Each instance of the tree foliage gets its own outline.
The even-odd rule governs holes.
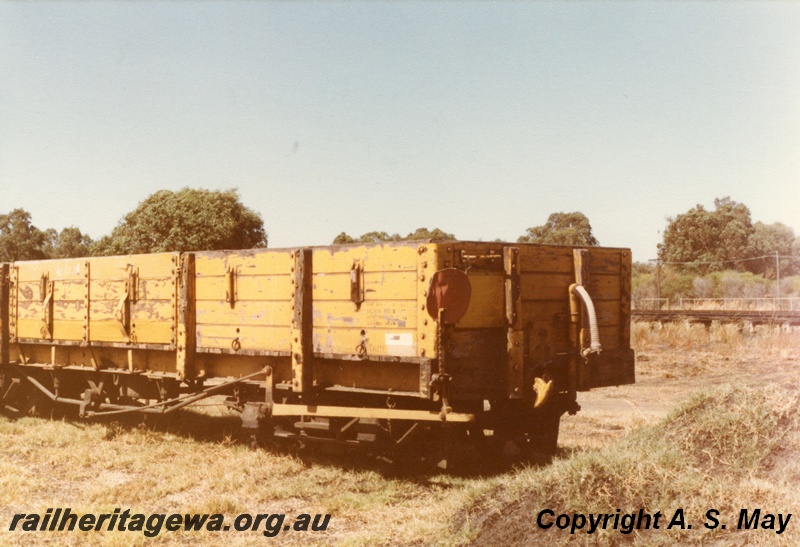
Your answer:
[[[687,212],[668,219],[668,225],[664,233],[663,242],[658,245],[658,256],[663,262],[677,263],[683,270],[701,273],[723,270],[727,267],[741,269],[743,264],[734,262],[748,256],[748,242],[753,230],[749,209],[744,205],[725,197],[714,200],[715,210],[709,211],[699,204]]]
[[[76,227],[68,227],[59,232],[52,228],[45,231],[44,254],[49,258],[71,258],[91,256],[93,242],[90,236],[84,234]]]
[[[774,278],[776,274],[776,261],[772,257],[776,254],[786,257],[793,255],[796,249],[796,239],[792,229],[780,223],[766,224],[760,222],[752,223],[750,210],[744,205],[725,197],[714,200],[715,209],[710,211],[699,205],[670,219],[662,241],[658,246],[658,256],[661,261],[671,263],[682,271],[701,274],[728,269],[751,272]],[[800,265],[796,259],[786,258],[780,260],[781,275],[790,275],[797,272]]]
[[[589,219],[582,212],[559,212],[549,215],[546,224],[527,229],[525,234],[518,238],[519,243],[529,243],[561,245],[598,246],[599,242],[593,235]]]
[[[437,228],[429,230],[423,226],[405,236],[400,236],[398,233],[392,234],[382,231],[372,231],[355,238],[343,232],[336,236],[332,243],[335,245],[357,243],[372,243],[402,241],[417,240],[447,241],[457,239],[454,235]]]
[[[51,258],[69,258],[90,256],[91,252],[92,241],[90,237],[81,233],[77,227],[68,227],[59,232],[52,228],[42,231],[32,224],[30,213],[19,207],[6,215],[0,215],[0,261],[35,260]]]
[[[174,251],[220,250],[225,249],[243,249],[267,246],[267,235],[260,215],[245,206],[240,202],[237,190],[215,191],[185,188],[176,192],[165,190],[154,193],[139,204],[135,210],[127,214],[110,235],[103,238],[94,246],[94,254],[129,254]]]
[[[43,248],[46,238],[46,234],[31,224],[31,214],[18,207],[7,214],[0,215],[0,262],[5,262],[21,260],[33,260],[47,258]]]
[[[798,272],[798,259],[778,259],[779,265],[771,255],[787,256],[793,255],[796,242],[794,231],[789,227],[781,223],[765,224],[757,221],[748,242],[748,255],[754,259],[747,262],[747,270],[771,278],[776,278],[778,265],[782,275],[792,275]],[[757,257],[769,257],[759,259]]]

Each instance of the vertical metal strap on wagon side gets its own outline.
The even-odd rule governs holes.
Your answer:
[[[522,398],[523,392],[524,372],[523,368],[524,360],[524,331],[519,327],[522,323],[522,302],[520,286],[520,272],[519,255],[520,249],[516,247],[503,247],[503,257],[505,273],[505,302],[507,325],[507,350],[508,358],[507,375],[508,379],[507,394],[509,398]]]
[[[292,390],[297,393],[310,393],[313,375],[312,364],[312,318],[312,250],[306,248],[293,251],[294,265],[294,274],[292,306],[293,310],[291,348],[292,362]]]
[[[40,299],[42,302],[41,321],[40,332],[42,338],[52,340],[53,338],[53,322],[54,300],[54,282],[49,279],[49,273],[44,273],[41,278],[40,285]]]
[[[195,378],[196,374],[194,367],[196,348],[196,306],[195,285],[196,273],[194,253],[184,253],[180,258],[179,292],[178,313],[176,367],[179,379]]]
[[[620,299],[619,304],[620,312],[619,325],[620,323],[619,338],[619,348],[630,348],[631,316],[631,277],[632,259],[630,251],[621,251],[620,256]]]
[[[9,303],[10,265],[5,263],[0,266],[0,366],[6,367],[9,363],[10,353]],[[2,392],[0,392],[0,397],[2,397]],[[4,371],[0,370],[1,375]]]
[[[18,335],[18,298],[17,291],[19,274],[18,273],[18,268],[15,264],[11,264],[10,267],[9,290],[9,308],[7,316],[9,323],[9,343],[13,343],[17,341]]]

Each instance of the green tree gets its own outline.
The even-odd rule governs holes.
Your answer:
[[[699,204],[687,212],[668,219],[668,225],[664,233],[663,242],[658,245],[658,255],[662,262],[674,263],[680,270],[701,273],[731,268],[743,269],[743,262],[734,262],[748,257],[749,249],[749,238],[754,231],[749,210],[745,205],[725,197],[714,200],[715,210],[709,211]]]
[[[47,258],[43,249],[46,239],[46,234],[31,224],[31,214],[19,207],[6,214],[0,215],[0,262],[7,262],[21,260],[33,260]]]
[[[774,257],[776,253],[781,256],[787,257],[792,255],[795,241],[794,231],[789,227],[781,223],[765,224],[761,222],[756,222],[753,227],[753,232],[748,239],[748,256],[754,259],[747,262],[747,269],[753,273],[761,274],[772,279],[776,278],[776,261]],[[779,260],[781,275],[784,276],[797,274],[798,269],[797,260],[786,258]],[[756,259],[765,256],[769,258]]]
[[[355,238],[344,232],[342,232],[333,239],[333,244],[338,245],[342,244],[365,243],[375,243],[395,241],[399,241],[403,239],[399,234],[392,234],[382,231],[371,231]]]
[[[355,239],[351,236],[344,232],[339,233],[334,239],[332,243],[334,245],[339,245],[355,243]]]
[[[589,220],[582,212],[559,212],[549,215],[546,224],[527,229],[525,234],[518,238],[518,243],[530,243],[558,245],[598,246],[599,242],[593,235]]]
[[[46,256],[50,258],[70,258],[90,256],[91,254],[93,242],[89,236],[84,234],[76,227],[68,227],[59,232],[53,228],[49,229],[45,231],[46,238],[43,249]]]
[[[374,231],[363,234],[357,238],[356,242],[361,243],[374,243],[383,242],[398,241],[402,238],[397,234],[388,234],[387,232],[379,231]]]
[[[137,208],[126,215],[110,235],[99,240],[93,248],[94,254],[127,254],[159,252],[258,248],[267,246],[267,237],[262,220],[259,214],[246,207],[240,202],[237,190],[215,191],[185,188],[176,192],[165,190],[154,193],[139,204]]]
[[[439,228],[435,228],[432,230],[422,227],[410,233],[402,239],[405,240],[421,240],[446,241],[455,240],[456,238],[453,234],[445,232]]]
[[[343,231],[333,239],[333,245],[360,243],[373,243],[418,240],[447,241],[456,239],[454,235],[443,231],[437,227],[432,230],[423,227],[417,229],[405,236],[400,236],[398,233],[390,234],[384,231],[374,231],[363,234],[355,239]]]

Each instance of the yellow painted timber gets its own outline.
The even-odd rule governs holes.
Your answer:
[[[357,355],[359,351],[358,347],[363,343],[367,356],[377,356],[416,357],[418,353],[417,346],[417,334],[414,329],[386,328],[369,328],[365,329],[353,328],[315,328],[313,336],[313,352],[346,355]]]
[[[370,328],[381,327],[396,328],[413,328],[417,320],[417,309],[416,301],[400,300],[384,300],[380,301],[364,301],[356,312],[353,303],[348,301],[318,301],[313,303],[313,328],[338,327],[347,327]]]
[[[17,330],[17,337],[22,338],[39,339],[43,338],[41,331],[42,321],[39,319],[33,319],[17,318],[16,324]]]
[[[471,299],[466,313],[462,319],[456,324],[456,328],[502,327],[506,326],[504,299],[505,286],[502,272],[478,272],[468,275],[471,287]]]
[[[91,281],[108,280],[120,280],[124,281],[128,279],[128,265],[134,265],[138,268],[140,280],[155,278],[160,279],[171,279],[176,273],[178,253],[159,253],[155,254],[132,255],[108,257],[91,258]]]
[[[38,300],[32,301],[20,301],[17,306],[18,310],[17,314],[17,318],[21,320],[30,319],[40,319],[43,306]]]
[[[340,407],[282,404],[275,404],[272,409],[272,416],[304,416],[327,417],[359,417],[377,419],[393,419],[397,420],[442,421],[441,415],[438,413],[420,410],[413,410],[393,409]],[[446,420],[452,422],[472,422],[476,417],[472,414],[450,412],[446,416]]]
[[[261,301],[290,301],[292,286],[288,270],[286,275],[245,275],[240,273],[237,277],[237,302],[246,300]],[[197,300],[212,301],[219,301],[230,307],[225,299],[226,293],[226,280],[224,275],[213,276],[208,275],[196,278],[196,294]]]
[[[53,340],[78,341],[83,341],[84,323],[82,320],[60,320],[54,320]]]
[[[426,307],[429,286],[431,277],[439,270],[451,266],[445,262],[447,246],[423,243],[411,248],[416,251],[417,271],[417,280],[416,284],[417,290],[417,327],[416,340],[418,357],[437,358],[437,324],[431,317]]]
[[[175,289],[174,278],[166,278],[164,277],[143,279],[140,274],[138,286],[139,287],[138,296],[138,300],[174,300]],[[128,283],[127,274],[124,278],[114,279],[96,279],[92,278],[90,286],[91,298],[101,300],[117,300],[127,292],[126,284]]]
[[[313,249],[313,258],[314,270],[315,274],[326,273],[349,272],[354,260],[362,259],[365,272],[416,271],[417,267],[417,246],[405,244],[400,245],[387,243],[375,245],[343,248],[334,247],[320,248]]]
[[[70,301],[83,301],[86,287],[83,279],[49,279],[54,282],[54,299],[56,302],[65,300]],[[38,280],[19,283],[19,301],[30,301],[40,302],[40,282]]]
[[[290,342],[291,330],[289,325],[236,325],[232,324],[226,325],[209,325],[197,324],[196,341],[197,347],[203,349],[210,349],[229,350],[234,349],[234,340],[238,340],[240,350],[268,351],[289,352],[291,347]]]
[[[365,300],[417,300],[416,273],[412,271],[389,271],[387,272],[364,272],[364,292]],[[334,273],[315,273],[312,280],[314,301],[335,300],[350,301],[350,272],[349,268],[345,271]]]
[[[84,273],[83,266],[85,259],[60,259],[56,260],[17,262],[18,274],[18,283],[33,282],[38,283],[42,274],[49,274],[50,280],[81,279]]]
[[[133,319],[131,333],[136,336],[127,336],[117,321],[90,321],[91,337],[93,342],[130,343],[175,344],[175,331],[171,328],[175,325],[171,322],[161,322]]]
[[[293,261],[290,250],[252,250],[248,251],[202,252],[196,253],[196,273],[198,280],[207,276],[224,276],[229,266],[239,266],[239,274],[243,276],[258,275],[288,275],[293,265]]]
[[[142,320],[148,320],[158,322],[170,323],[174,321],[174,305],[172,301],[166,300],[157,300],[145,301],[139,300],[138,302],[131,304],[131,321]],[[92,322],[116,320],[116,316],[119,300],[108,300],[92,299],[90,305],[90,314]]]
[[[204,300],[196,302],[196,317],[197,325],[232,325],[236,326],[249,325],[261,325],[290,326],[292,311],[290,301],[237,301],[233,308],[225,300],[215,301],[208,301]]]

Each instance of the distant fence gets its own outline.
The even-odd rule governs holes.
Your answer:
[[[634,321],[655,322],[667,322],[686,321],[690,323],[699,323],[709,326],[714,322],[725,323],[734,323],[756,325],[766,324],[779,325],[800,325],[800,312],[794,311],[733,310],[696,310],[678,309],[640,310],[632,310],[631,314]]]
[[[641,311],[656,310],[682,310],[735,311],[758,311],[773,312],[777,311],[794,312],[800,312],[800,298],[787,297],[781,298],[759,297],[761,298],[679,298],[675,299],[657,298],[649,298],[633,299],[632,304],[632,309]]]

